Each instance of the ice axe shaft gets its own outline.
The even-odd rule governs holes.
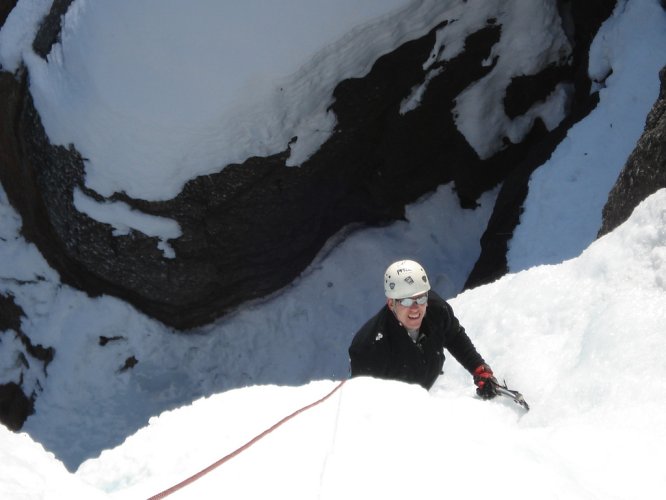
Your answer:
[[[529,411],[529,406],[525,400],[520,392],[508,389],[505,384],[504,386],[497,384],[496,383],[495,388],[497,394],[511,398],[515,402],[521,406],[527,411]]]

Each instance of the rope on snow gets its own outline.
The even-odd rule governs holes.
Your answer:
[[[343,379],[326,395],[320,399],[301,408],[290,414],[259,434],[243,445],[219,460],[202,470],[177,484],[149,498],[148,500],[159,500],[164,498],[192,483],[249,448],[261,439],[275,430],[282,425],[296,416],[322,403],[331,397],[336,391],[342,387],[346,380]]]

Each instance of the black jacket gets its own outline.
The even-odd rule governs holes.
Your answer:
[[[434,292],[430,290],[426,313],[422,322],[417,343],[413,342],[404,327],[400,324],[391,310],[386,305],[356,333],[349,349],[351,368],[351,376],[368,376],[420,384],[423,388],[430,389],[441,372],[445,358],[444,349],[448,350],[459,363],[471,373],[480,365],[485,363],[455,316],[450,305]]]

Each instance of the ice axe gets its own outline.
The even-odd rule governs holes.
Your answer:
[[[529,405],[525,400],[520,392],[513,390],[507,388],[506,382],[504,382],[504,385],[500,385],[499,382],[493,382],[494,387],[497,394],[510,398],[516,403],[525,409],[525,411],[529,411]]]

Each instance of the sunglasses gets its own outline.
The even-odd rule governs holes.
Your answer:
[[[396,299],[398,303],[404,307],[410,307],[415,303],[419,305],[423,305],[427,303],[428,298],[427,294],[414,298],[410,298]]]

